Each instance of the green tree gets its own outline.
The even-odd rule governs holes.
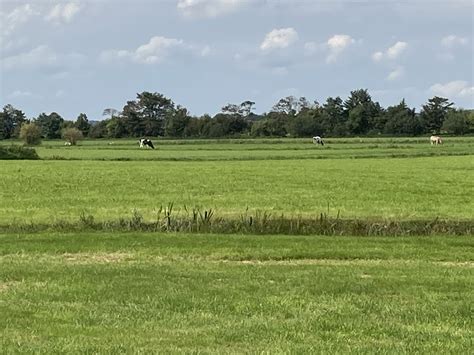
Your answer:
[[[186,128],[190,121],[190,117],[186,108],[178,106],[174,113],[168,116],[166,120],[165,131],[165,136],[176,137],[186,137],[188,132],[187,133]]]
[[[347,116],[344,107],[343,100],[339,97],[334,98],[330,97],[326,99],[326,103],[322,107],[322,115],[321,119],[323,128],[324,126],[324,131],[330,134],[337,136],[342,136],[347,134]]]
[[[21,139],[28,145],[39,145],[41,142],[41,129],[39,126],[34,123],[25,123],[21,126],[20,133],[20,139]]]
[[[270,136],[283,137],[287,135],[288,131],[288,117],[285,113],[277,112],[271,112],[263,116],[263,118],[257,121],[252,125],[251,132],[253,136]]]
[[[384,114],[384,119],[385,123],[383,131],[388,134],[405,135],[412,135],[414,136],[423,133],[423,126],[419,116],[415,114],[415,109],[410,109],[406,104],[404,99],[397,105],[388,107]]]
[[[103,120],[90,125],[92,126],[91,127],[89,131],[89,137],[92,138],[102,138],[107,137],[107,124],[110,120]]]
[[[446,98],[436,96],[430,99],[429,99],[427,104],[423,105],[423,108],[421,112],[421,118],[425,127],[427,131],[434,134],[439,133],[442,127],[448,113],[452,109],[453,103]]]
[[[382,113],[381,107],[377,102],[373,102],[371,97],[366,89],[360,89],[358,90],[352,91],[350,96],[344,103],[345,110],[348,117],[347,126],[350,133],[357,134],[364,134],[376,128],[376,124],[375,123]]]
[[[143,92],[137,95],[137,100],[127,102],[122,111],[120,118],[123,122],[126,132],[131,136],[137,137],[144,136],[154,136],[163,135],[166,118],[173,114],[175,110],[173,101],[158,93]]]
[[[90,128],[91,128],[91,124],[90,124],[86,114],[82,113],[77,117],[77,118],[74,124],[74,126],[82,132],[83,136],[88,136]]]
[[[54,112],[48,115],[44,113],[41,114],[33,121],[41,127],[42,132],[42,136],[49,139],[55,139],[61,137],[61,131],[64,120],[60,115]]]
[[[248,100],[245,101],[240,104],[240,106],[239,113],[243,115],[244,117],[248,117],[252,112],[252,111],[254,108],[255,102]]]
[[[473,116],[473,113],[466,110],[455,110],[453,109],[448,112],[445,119],[443,123],[442,129],[450,133],[457,135],[463,135],[469,133],[470,129],[470,115]]]
[[[289,120],[288,130],[291,135],[297,137],[311,137],[315,135],[325,135],[323,124],[322,126],[322,111],[319,107],[315,109],[305,109],[301,111],[294,117]]]
[[[26,115],[20,110],[16,109],[11,105],[9,104],[4,106],[2,112],[0,112],[0,139],[16,138],[19,136],[21,125],[26,122]]]
[[[63,139],[64,139],[73,145],[76,145],[78,141],[83,139],[83,136],[82,131],[74,127],[70,127],[72,128],[67,128],[63,130],[62,135]]]

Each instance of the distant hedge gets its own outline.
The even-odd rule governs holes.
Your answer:
[[[36,160],[40,159],[36,151],[32,148],[25,147],[18,145],[13,145],[8,147],[0,147],[0,160]]]

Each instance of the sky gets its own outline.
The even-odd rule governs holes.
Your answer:
[[[347,98],[353,89],[368,89],[373,99],[385,107],[398,104],[402,99],[418,111],[427,100],[435,95],[449,98],[457,107],[474,108],[474,56],[473,52],[474,28],[474,0],[433,0],[340,0],[176,0],[16,1],[0,0],[0,106],[11,104],[31,117],[55,111],[67,119],[75,119],[79,113],[86,113],[90,120],[101,120],[104,108],[122,109],[128,100],[132,100],[142,91],[158,92],[187,108],[194,115],[215,114],[227,103],[238,104],[246,100],[255,101],[256,113],[267,112],[280,98],[292,95],[323,103],[329,96]]]

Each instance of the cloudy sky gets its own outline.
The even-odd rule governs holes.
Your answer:
[[[44,112],[56,111],[68,119],[74,119],[82,111],[91,119],[100,119],[104,108],[120,109],[140,91],[158,91],[189,109],[192,114],[215,113],[226,103],[239,103],[247,99],[256,101],[256,112],[268,111],[279,98],[290,95],[301,96],[322,102],[329,96],[347,97],[352,89],[365,88],[384,106],[396,104],[404,97],[410,106],[418,108],[433,95],[448,97],[459,107],[474,108],[473,28],[474,4],[473,0],[367,0],[363,1],[347,0],[168,0],[28,1],[0,0],[0,71],[0,105],[10,103],[32,117]]]

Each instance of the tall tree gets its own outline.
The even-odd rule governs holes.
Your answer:
[[[77,117],[76,123],[75,121],[74,126],[82,132],[83,136],[88,136],[91,125],[89,122],[89,121],[86,114],[82,113]]]
[[[119,115],[120,113],[121,112],[113,108],[105,108],[102,114],[103,116],[107,116],[108,118],[112,118]]]
[[[344,103],[345,110],[348,117],[347,125],[350,133],[357,134],[364,134],[375,128],[375,122],[382,113],[381,107],[377,102],[373,102],[368,90],[364,89],[361,89],[352,91],[350,96]]]
[[[255,102],[248,100],[245,101],[240,104],[239,114],[240,113],[245,117],[247,117],[252,113],[253,107],[255,104]]]
[[[421,113],[421,117],[424,124],[428,132],[433,133],[439,133],[440,130],[449,111],[452,110],[453,103],[446,98],[436,96],[428,100],[428,103],[424,105]]]
[[[9,104],[4,106],[2,112],[0,112],[0,139],[16,138],[19,136],[21,125],[27,121],[25,114],[20,110],[16,109],[11,105]]]
[[[418,115],[417,116],[414,109],[410,109],[405,102],[404,98],[398,105],[388,107],[383,115],[385,123],[384,124],[384,133],[400,135],[417,135],[423,133],[423,127]]]
[[[470,129],[470,124],[474,124],[473,117],[474,119],[474,113],[462,109],[458,110],[453,109],[448,112],[443,124],[442,128],[446,131],[453,134],[458,135],[463,135],[469,133]]]
[[[58,113],[54,112],[48,115],[46,113],[42,113],[35,119],[35,123],[41,127],[43,137],[51,139],[61,138],[61,131],[64,120]]]
[[[178,105],[178,106],[173,114],[168,116],[166,120],[165,129],[165,135],[172,137],[186,137],[186,127],[189,123],[190,119],[187,109]]]
[[[321,120],[326,132],[336,136],[346,135],[347,130],[346,124],[347,120],[347,116],[344,109],[343,100],[339,97],[334,98],[330,97],[326,99],[326,103],[322,107],[322,116]]]
[[[137,94],[137,100],[127,102],[123,109],[121,117],[125,128],[129,135],[137,137],[142,136],[154,136],[163,135],[164,131],[164,123],[167,117],[168,116],[173,114],[175,109],[174,104],[170,99],[159,93],[142,92],[142,93]]]
[[[241,107],[238,105],[229,103],[221,108],[221,112],[225,114],[231,114],[238,115],[242,114],[240,112]]]

